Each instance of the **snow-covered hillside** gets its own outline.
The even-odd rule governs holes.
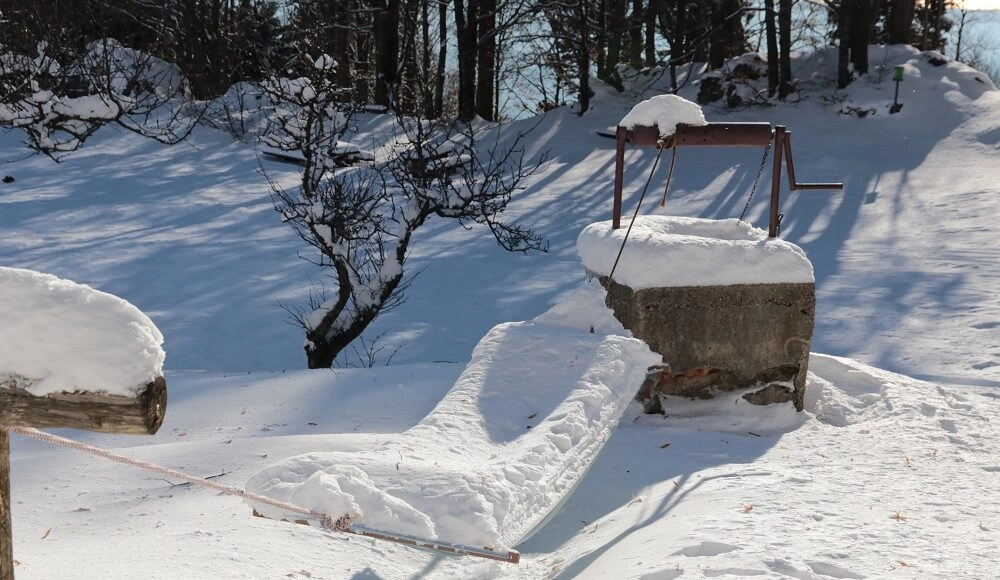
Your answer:
[[[782,237],[802,247],[813,263],[817,288],[816,334],[804,414],[746,408],[730,400],[681,405],[664,418],[630,410],[579,487],[555,517],[519,549],[524,555],[519,565],[455,559],[250,515],[249,505],[235,499],[13,436],[13,527],[18,578],[576,578],[996,578],[1000,530],[1000,244],[995,240],[1000,206],[1000,94],[985,76],[952,61],[935,67],[928,55],[896,47],[872,49],[871,61],[886,66],[839,93],[831,88],[835,55],[820,53],[796,61],[802,96],[794,103],[735,111],[705,107],[708,121],[769,121],[790,128],[799,180],[846,182],[843,192],[785,192]],[[616,124],[640,99],[662,92],[663,79],[638,76],[651,87],[616,95],[602,89],[583,118],[564,108],[519,124],[532,129],[529,154],[548,152],[550,160],[508,211],[549,238],[549,254],[507,255],[485,231],[434,221],[414,241],[413,271],[419,271],[406,303],[377,322],[370,332],[396,353],[388,367],[303,372],[302,335],[279,305],[303,305],[319,272],[296,256],[308,251],[274,212],[260,167],[287,184],[295,182],[294,166],[259,160],[254,147],[205,130],[170,148],[107,128],[60,164],[26,154],[15,133],[0,134],[0,173],[15,179],[0,185],[0,265],[45,271],[121,296],[147,313],[164,335],[170,404],[161,433],[144,439],[74,432],[73,436],[155,462],[241,486],[269,465],[304,452],[369,452],[421,422],[450,390],[481,338],[497,323],[532,319],[585,282],[575,242],[584,226],[610,217],[614,142],[595,133]],[[711,218],[738,217],[762,161],[758,148],[681,149],[666,208],[657,207],[668,168],[660,163],[644,211]],[[633,209],[657,152],[628,150],[625,174],[626,211]],[[386,119],[366,113],[352,142],[375,150],[374,135],[389,130]],[[900,114],[888,115],[894,65],[905,66]],[[767,224],[765,190],[750,202],[749,222]],[[513,404],[531,405],[531,389],[522,389]],[[692,99],[698,88],[690,84],[680,94]]]

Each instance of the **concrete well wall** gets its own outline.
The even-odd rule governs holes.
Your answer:
[[[647,410],[656,411],[662,394],[709,399],[717,392],[760,386],[759,390],[744,397],[751,402],[761,404],[790,401],[802,411],[809,354],[815,315],[815,285],[811,283],[782,283],[671,287],[635,290],[602,276],[600,280],[607,290],[607,304],[620,322],[662,356],[669,369],[664,369],[655,383],[644,387],[642,397],[647,399]],[[773,383],[792,383],[792,391]]]

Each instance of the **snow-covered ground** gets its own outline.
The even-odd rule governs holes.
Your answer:
[[[789,126],[800,181],[845,181],[844,192],[784,192],[782,237],[802,247],[812,262],[817,286],[817,323],[804,413],[742,405],[738,399],[678,404],[667,417],[641,415],[633,405],[562,510],[524,544],[521,565],[452,558],[250,515],[250,506],[234,498],[13,436],[13,515],[18,578],[643,578],[1000,578],[1000,247],[996,237],[1000,200],[1000,95],[984,76],[953,62],[937,67],[915,50],[875,48],[871,62],[906,66],[901,113],[890,116],[891,75],[874,73],[840,94],[829,88],[834,55],[816,55],[796,61],[804,96],[799,103],[731,112],[705,108],[708,121],[769,121]],[[239,486],[279,461],[308,452],[365,455],[405,438],[448,395],[482,337],[498,323],[533,319],[585,283],[575,239],[586,225],[610,217],[614,141],[595,134],[620,120],[649,92],[599,93],[592,111],[580,118],[564,108],[549,113],[532,132],[532,153],[548,151],[551,159],[509,211],[550,239],[548,255],[505,255],[483,231],[435,221],[414,241],[416,278],[407,303],[378,322],[370,336],[382,335],[382,361],[399,346],[390,366],[305,372],[301,335],[278,304],[302,305],[318,272],[296,257],[305,248],[273,212],[254,148],[205,130],[172,149],[108,129],[60,164],[25,154],[13,132],[0,135],[1,173],[16,179],[0,186],[0,265],[45,271],[121,296],[145,311],[164,334],[170,402],[164,425],[155,437],[71,434],[127,454]],[[660,164],[645,212],[713,218],[738,217],[761,163],[759,149],[680,149],[667,207],[657,208],[667,168]],[[632,209],[655,157],[655,150],[627,151],[626,212]],[[524,408],[525,429],[541,394],[521,383],[504,409]],[[350,142],[374,149],[370,134],[387,128],[382,117],[367,115]],[[767,193],[758,191],[747,215],[752,224],[766,225]],[[274,177],[294,182],[294,167],[261,161]],[[872,110],[865,118],[841,111]]]

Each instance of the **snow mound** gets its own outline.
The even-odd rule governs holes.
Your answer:
[[[55,276],[22,269],[0,267],[0,370],[0,377],[12,376],[27,380],[26,388],[32,395],[41,396],[58,392],[99,391],[114,395],[134,396],[161,373],[165,355],[162,349],[163,336],[147,316],[123,299]]]
[[[810,283],[814,281],[812,266],[804,251],[792,243],[776,238],[768,238],[767,232],[735,219],[719,220],[671,216],[639,216],[634,221],[626,244],[614,273],[615,280],[634,289],[662,287],[704,286],[765,283]],[[609,276],[629,228],[626,222],[618,230],[612,229],[612,221],[602,221],[586,226],[577,239],[578,252],[587,271],[600,276]]]
[[[315,471],[291,491],[288,499],[297,504],[311,504],[328,514],[349,514],[354,521],[363,520],[370,526],[375,528],[396,530],[403,533],[425,537],[434,536],[434,525],[428,517],[408,504],[380,490],[364,471],[353,465],[331,465],[320,471]]]
[[[313,453],[284,460],[250,479],[247,489],[338,517],[348,512],[365,527],[478,546],[515,545],[525,539],[563,502],[589,468],[621,418],[643,380],[648,366],[660,360],[643,342],[626,336],[604,304],[604,291],[595,284],[579,290],[533,321],[501,324],[493,328],[479,343],[468,366],[448,393],[425,419],[392,441],[372,450],[352,453]],[[260,512],[273,518],[295,517],[272,508],[254,505]]]
[[[635,105],[627,115],[619,122],[619,126],[631,129],[637,126],[658,126],[661,137],[667,137],[675,133],[677,124],[681,123],[691,125],[707,125],[705,118],[700,106],[679,96],[671,94],[653,96]]]

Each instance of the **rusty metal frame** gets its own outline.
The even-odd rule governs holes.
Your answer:
[[[661,148],[684,146],[754,146],[765,147],[774,144],[769,226],[769,237],[777,237],[781,216],[780,211],[781,163],[785,161],[790,190],[843,190],[843,183],[800,183],[796,181],[791,146],[791,132],[781,125],[772,128],[770,123],[710,123],[703,125],[678,124],[674,135],[662,139],[657,126],[636,126],[632,130],[618,125],[616,132],[616,150],[612,229],[618,229],[621,225],[624,160],[625,144],[630,143],[635,146],[650,146]]]

